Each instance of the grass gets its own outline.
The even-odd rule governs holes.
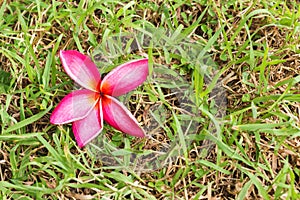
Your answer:
[[[114,0],[105,2],[91,1],[25,1],[1,1],[0,12],[0,63],[0,121],[1,125],[0,142],[0,199],[214,199],[299,199],[300,183],[300,83],[299,40],[300,26],[300,7],[296,1],[248,1],[219,3],[209,0],[204,0],[197,3],[193,1],[147,1],[143,2]],[[120,63],[147,55],[150,62],[150,75],[148,80],[134,92],[120,98],[140,122],[151,137],[140,139],[126,136],[106,125],[102,134],[86,148],[80,149],[76,146],[70,125],[58,126],[48,123],[51,111],[65,95],[77,87],[63,71],[57,54],[60,49],[75,49],[91,56],[104,75]]]

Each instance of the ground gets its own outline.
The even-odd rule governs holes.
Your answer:
[[[180,1],[110,1],[106,2],[88,1],[0,1],[0,41],[1,45],[0,52],[0,122],[1,126],[0,141],[0,199],[219,199],[299,199],[300,183],[300,49],[300,7],[297,1]],[[67,49],[77,50],[90,56],[96,63],[103,76],[118,65],[132,59],[148,56],[150,73],[148,80],[136,90],[120,99],[149,134],[147,138],[139,139],[125,135],[106,125],[102,133],[92,145],[81,149],[76,145],[70,124],[59,126],[50,124],[49,119],[52,111],[66,94],[79,87],[64,72],[57,52]],[[167,153],[171,159],[163,159],[164,165],[151,151]]]

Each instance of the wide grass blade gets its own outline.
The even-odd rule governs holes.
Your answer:
[[[3,131],[3,134],[9,133],[13,131],[17,130],[30,124],[38,120],[48,113],[52,108],[52,103],[47,109],[32,116],[19,122],[15,124]]]

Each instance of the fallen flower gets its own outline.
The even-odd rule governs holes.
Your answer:
[[[143,129],[139,126],[137,121],[127,108],[114,97],[122,95],[136,88],[146,80],[148,73],[148,58],[131,61],[116,67],[101,80],[101,76],[96,66],[88,56],[84,55],[77,51],[73,50],[68,50],[66,51],[60,51],[60,58],[63,66],[67,74],[77,83],[85,89],[83,89],[74,91],[64,97],[52,113],[50,117],[50,122],[53,124],[64,124],[73,122],[73,132],[78,145],[81,148],[97,136],[103,130],[103,120],[116,129],[133,136],[140,137],[144,137],[145,135]]]

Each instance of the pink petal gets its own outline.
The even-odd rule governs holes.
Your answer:
[[[103,121],[101,105],[101,100],[100,98],[99,104],[96,105],[88,115],[84,118],[73,123],[73,132],[78,145],[81,148],[85,146],[86,144],[99,135],[102,130],[103,126]]]
[[[83,87],[94,91],[99,91],[99,87],[100,81],[101,79],[100,74],[96,66],[89,57],[77,51],[73,50],[68,50],[66,51],[60,51],[60,58],[63,66],[67,74],[77,83]]]
[[[142,128],[140,128],[137,121],[132,114],[128,111],[126,107],[116,99],[113,97],[106,95],[102,97],[102,101],[103,117],[108,124],[121,131],[130,135],[139,137],[143,137],[146,135],[145,134]]]
[[[84,118],[85,117],[86,117],[93,108],[97,102],[99,98],[99,94],[89,90],[83,89],[84,90],[80,90],[74,91],[69,94],[62,99],[62,100],[54,110],[51,115],[50,118],[50,122],[53,124],[63,124],[67,123]]]
[[[148,60],[146,57],[145,59],[135,60],[121,65],[114,69],[108,74],[104,78],[101,84],[100,89],[102,93],[112,96],[119,96],[124,94],[134,89],[144,82],[146,80],[148,73]]]

